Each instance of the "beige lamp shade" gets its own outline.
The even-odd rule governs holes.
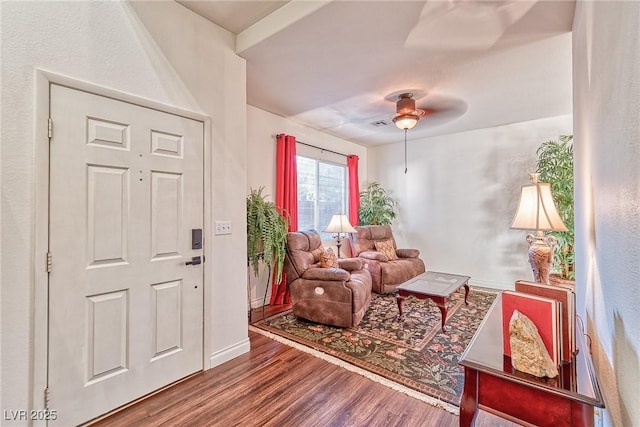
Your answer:
[[[553,201],[550,184],[534,182],[533,184],[522,186],[520,200],[511,228],[516,229],[544,231],[568,231],[558,212]]]
[[[357,233],[357,232],[350,223],[346,214],[334,214],[328,226],[324,230],[324,232],[331,233]]]

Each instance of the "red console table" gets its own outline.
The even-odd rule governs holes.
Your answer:
[[[473,426],[478,409],[484,410],[493,414],[517,423],[528,425],[561,427],[566,426],[585,426],[592,427],[594,423],[594,407],[604,407],[604,403],[601,395],[583,336],[578,333],[575,339],[578,351],[571,362],[563,364],[559,369],[560,375],[554,379],[543,379],[512,369],[510,358],[503,355],[502,330],[502,302],[499,294],[460,360],[465,372],[465,382],[461,401],[459,426]]]

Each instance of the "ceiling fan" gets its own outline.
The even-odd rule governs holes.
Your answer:
[[[430,126],[434,126],[443,124],[463,115],[467,110],[467,103],[461,100],[452,97],[434,93],[427,94],[425,91],[418,89],[407,89],[393,92],[384,97],[385,101],[396,103],[396,114],[392,116],[392,120],[399,129],[410,129],[414,127],[421,118],[426,118]],[[420,107],[416,106],[416,101],[420,102]]]
[[[426,114],[427,110],[416,108],[415,100],[413,97],[413,93],[409,92],[398,94],[398,99],[396,103],[396,116],[394,116],[393,121],[397,127],[406,131],[414,127],[420,118]]]
[[[417,90],[405,91],[395,92],[385,97],[386,100],[390,101],[396,98],[396,113],[392,120],[397,127],[405,132],[404,144],[405,148],[405,173],[407,173],[407,131],[415,126],[421,118],[428,118],[431,123],[440,124],[460,116],[466,112],[467,104],[463,101],[452,98],[443,97],[435,95],[426,100],[428,104],[421,108],[416,107],[416,98],[421,98],[425,96],[425,92]]]
[[[426,110],[416,108],[415,100],[413,97],[413,93],[409,92],[404,92],[398,95],[398,99],[396,103],[396,114],[392,119],[397,127],[404,130],[404,151],[405,175],[407,172],[407,131],[415,126],[420,118],[426,114]]]

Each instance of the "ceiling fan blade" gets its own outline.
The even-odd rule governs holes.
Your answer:
[[[454,120],[462,116],[466,113],[468,106],[466,102],[455,98],[450,98],[438,97],[437,99],[427,100],[426,104],[419,106],[425,111],[425,115],[421,120],[423,126],[429,126],[434,127]]]
[[[410,32],[405,42],[406,47],[429,48],[435,50],[479,50],[488,49],[499,41],[509,27],[519,20],[535,5],[535,1],[510,0],[488,1],[451,0],[447,2],[439,1],[427,1],[422,11],[419,21]]]

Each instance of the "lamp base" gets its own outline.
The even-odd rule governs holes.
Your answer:
[[[339,237],[338,237],[336,242],[337,252],[337,257],[339,260],[340,256],[340,250],[342,243],[342,239]]]
[[[538,231],[536,235],[528,234],[527,239],[529,246],[528,254],[529,256],[529,262],[532,268],[535,283],[536,282],[545,284],[549,284],[549,277],[553,261],[554,251],[554,247],[556,243],[555,237],[551,236],[544,236],[544,232]]]

